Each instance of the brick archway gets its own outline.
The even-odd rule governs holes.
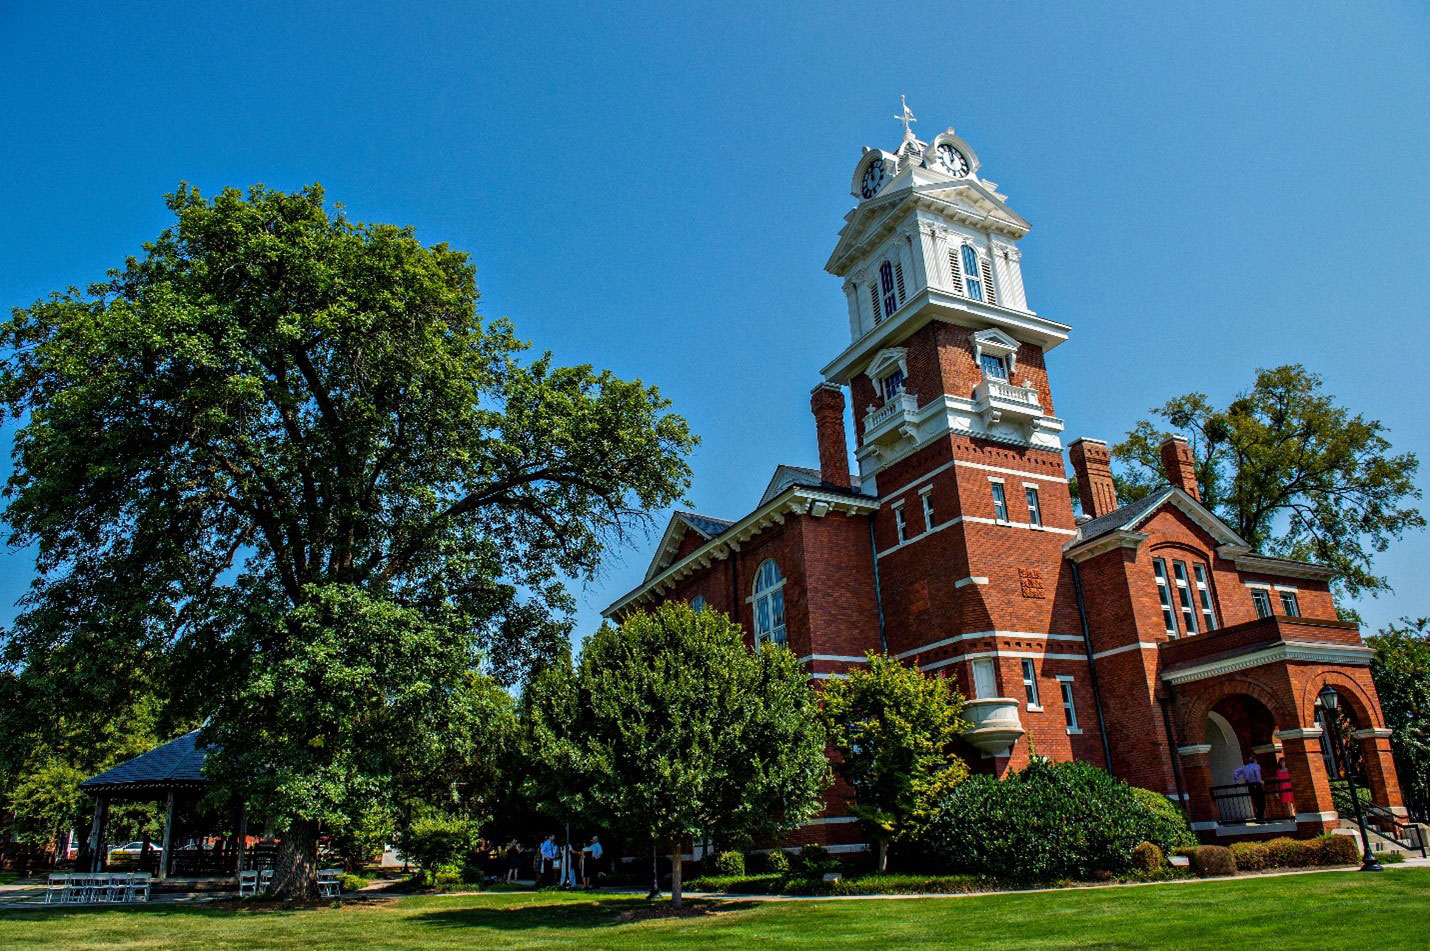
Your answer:
[[[1215,705],[1226,699],[1240,694],[1251,697],[1263,705],[1271,715],[1277,729],[1285,729],[1299,725],[1293,705],[1256,681],[1243,676],[1211,680],[1184,686],[1180,698],[1178,724],[1179,735],[1183,744],[1200,742],[1205,718]]]
[[[1320,690],[1327,684],[1333,686],[1348,708],[1353,720],[1361,728],[1376,728],[1385,726],[1378,703],[1367,692],[1364,686],[1351,676],[1340,670],[1328,669],[1307,680],[1298,703],[1304,724],[1316,724],[1316,706]]]

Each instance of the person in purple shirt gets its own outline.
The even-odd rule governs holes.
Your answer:
[[[1234,781],[1244,783],[1248,789],[1248,794],[1251,800],[1256,821],[1260,822],[1264,821],[1266,797],[1261,768],[1253,753],[1244,765],[1238,768],[1233,775]]]

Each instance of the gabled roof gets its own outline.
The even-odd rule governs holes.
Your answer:
[[[678,511],[673,513],[649,566],[646,576],[647,581],[671,563],[683,537],[691,529],[706,540],[716,537],[732,526],[734,522],[693,512]]]
[[[837,492],[851,492],[855,494],[861,494],[857,480],[851,489],[836,485],[823,480],[819,471],[811,468],[781,464],[777,467],[758,504],[762,506],[792,485],[801,485],[813,488],[821,488]]]
[[[201,771],[209,748],[197,746],[198,730],[195,730],[124,762],[82,783],[80,788],[93,792],[144,786],[158,787],[208,783]]]
[[[1168,485],[1112,512],[1083,523],[1078,529],[1077,534],[1064,547],[1064,552],[1069,554],[1096,540],[1118,532],[1126,533],[1134,531],[1164,505],[1174,505],[1206,531],[1219,545],[1248,550],[1248,544],[1216,515],[1179,487]]]

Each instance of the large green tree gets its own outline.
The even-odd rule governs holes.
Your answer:
[[[1430,618],[1405,619],[1384,628],[1366,640],[1374,652],[1371,670],[1387,725],[1392,729],[1391,743],[1396,769],[1406,804],[1419,817],[1430,816]]]
[[[1335,568],[1337,593],[1351,597],[1390,590],[1385,578],[1374,573],[1374,556],[1409,530],[1425,526],[1425,518],[1411,503],[1422,495],[1415,482],[1419,463],[1414,452],[1393,454],[1384,425],[1346,408],[1323,390],[1321,378],[1298,364],[1258,370],[1253,385],[1222,409],[1201,392],[1181,395],[1152,410],[1154,420],[1141,420],[1113,450],[1118,494],[1123,502],[1136,500],[1167,481],[1160,459],[1160,444],[1173,433],[1187,437],[1193,451],[1198,487],[1204,504],[1224,519],[1251,546],[1266,553],[1316,562]]]
[[[831,742],[841,757],[835,768],[854,790],[850,811],[860,818],[878,845],[877,868],[886,871],[889,844],[915,839],[935,812],[942,797],[969,775],[966,764],[950,750],[950,744],[968,726],[959,718],[965,701],[946,678],[925,676],[916,664],[907,666],[891,656],[869,652],[865,665],[852,669],[847,678],[828,681],[824,692],[823,715]]]
[[[465,724],[460,712],[487,694],[470,683],[478,668],[512,683],[563,648],[572,601],[563,579],[590,577],[608,541],[650,526],[648,512],[674,502],[687,487],[693,436],[655,389],[582,366],[558,367],[548,355],[529,360],[509,323],[479,319],[473,268],[464,252],[420,243],[410,228],[352,222],[327,206],[319,186],[288,194],[259,186],[206,198],[186,186],[167,198],[176,222],[100,284],[58,293],[19,310],[0,329],[0,401],[18,422],[6,513],[15,545],[36,545],[38,576],[6,641],[6,657],[24,676],[42,668],[51,681],[78,673],[112,702],[142,688],[160,691],[172,719],[213,715],[205,737],[223,744],[214,775],[236,789],[249,785],[288,833],[276,883],[284,894],[311,895],[318,828],[344,821],[340,804],[377,795]],[[415,761],[391,746],[411,742],[424,751]],[[337,699],[326,691],[353,691],[363,702]]]
[[[552,810],[598,818],[636,841],[645,841],[672,851],[672,904],[681,906],[681,856],[684,842],[716,834],[732,842],[781,833],[816,813],[829,777],[817,707],[802,667],[787,648],[768,646],[752,652],[745,645],[741,628],[719,612],[694,610],[682,603],[671,603],[630,617],[619,626],[605,625],[585,642],[576,668],[553,666],[532,680],[525,703],[536,782],[559,797]]]

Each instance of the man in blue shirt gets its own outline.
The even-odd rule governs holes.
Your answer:
[[[592,836],[589,843],[584,850],[587,854],[582,866],[584,887],[590,888],[592,879],[598,875],[598,864],[603,854],[603,849],[598,836]]]
[[[546,886],[551,884],[554,863],[559,855],[559,849],[555,842],[554,834],[546,837],[539,847],[539,851],[541,858],[541,883]]]

